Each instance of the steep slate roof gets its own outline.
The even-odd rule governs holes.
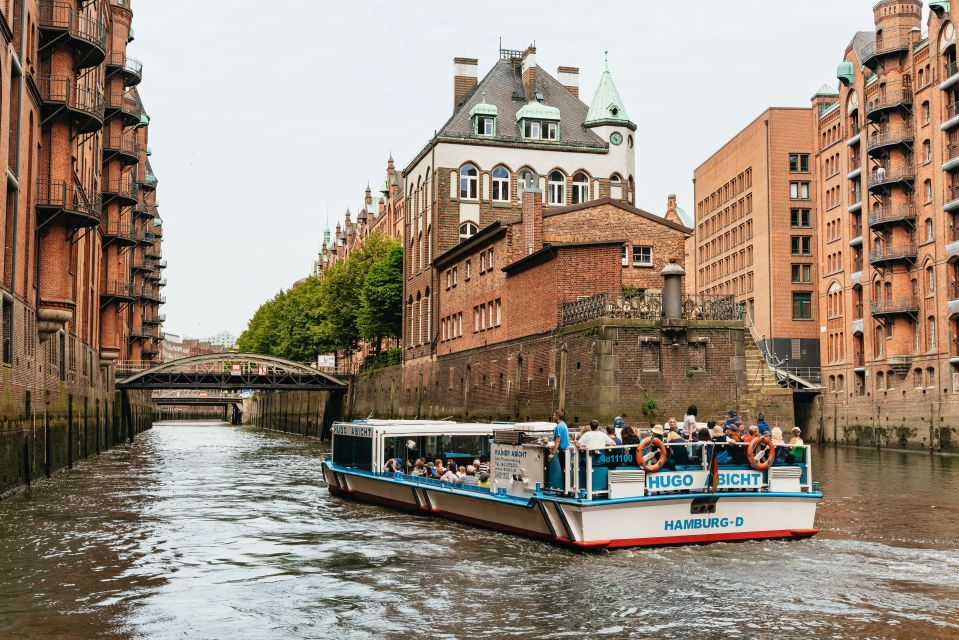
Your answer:
[[[856,58],[860,65],[862,64],[863,56],[863,50],[866,45],[875,43],[875,32],[871,31],[860,31],[855,34],[850,44],[854,50]]]
[[[516,123],[516,112],[527,104],[522,85],[519,69],[512,67],[509,61],[499,60],[439,131],[437,137],[446,137],[513,142],[527,142],[520,136]],[[537,145],[561,146],[575,146],[605,149],[608,144],[583,125],[587,114],[587,106],[570,93],[568,89],[537,65],[537,91],[542,94],[544,104],[560,109],[560,139],[555,142],[541,140],[531,141]],[[496,136],[479,136],[474,133],[470,112],[474,106],[484,101],[497,107]]]

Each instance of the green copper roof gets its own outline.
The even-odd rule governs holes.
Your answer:
[[[839,94],[837,90],[831,87],[827,84],[823,84],[816,93],[815,96],[838,96]]]
[[[878,80],[878,75],[874,73],[873,74],[869,76],[867,80],[865,81],[864,86],[865,87],[871,86],[873,84]]]
[[[128,34],[128,42],[132,42],[135,38],[134,29],[131,27]]]
[[[854,82],[854,66],[852,62],[848,61],[842,61],[837,68],[837,78],[844,84],[849,85]]]
[[[157,218],[154,218],[154,225],[158,227],[158,226],[162,226],[162,219],[158,218],[160,217],[155,217]]]
[[[819,106],[819,117],[821,118],[825,116],[839,108],[839,102],[835,102],[828,104],[823,104]]]
[[[529,119],[560,120],[560,112],[558,108],[543,104],[535,100],[532,100],[518,110],[516,114],[516,120]]]
[[[598,86],[589,107],[584,124],[588,125],[605,121],[616,121],[625,123],[629,121],[623,102],[613,81],[610,73],[608,69],[603,72]]]
[[[135,127],[136,128],[149,125],[150,119],[144,110],[140,115],[140,119],[138,123]]]
[[[485,101],[478,103],[471,108],[469,112],[470,117],[473,117],[477,115],[482,115],[497,116],[498,110],[495,105],[486,103]]]
[[[929,2],[930,9],[940,18],[942,17],[942,13],[951,13],[950,0],[934,0]]]
[[[147,156],[151,156],[152,154],[152,150],[150,146],[148,144],[146,152]]]

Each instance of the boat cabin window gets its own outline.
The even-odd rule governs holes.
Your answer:
[[[333,439],[332,452],[332,458],[334,463],[341,466],[355,468],[372,472],[372,438],[347,435],[335,435]]]
[[[407,435],[409,436],[385,437],[383,443],[383,463],[392,458],[397,458],[399,462],[405,464],[408,460],[411,465],[416,459],[421,457],[431,461],[437,458],[445,460],[450,459],[462,460],[462,464],[467,465],[477,458],[488,459],[489,455],[489,435],[448,435],[425,436]]]

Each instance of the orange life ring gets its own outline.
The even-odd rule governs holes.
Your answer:
[[[771,466],[775,458],[775,445],[769,436],[761,436],[753,439],[749,444],[747,450],[747,456],[751,467],[757,470],[766,470]],[[768,448],[768,452],[766,458],[761,461],[757,461],[755,455],[755,450],[759,444],[765,444]]]
[[[639,444],[637,448],[637,460],[641,461],[642,468],[648,473],[654,473],[661,469],[665,463],[667,458],[667,451],[664,443],[659,438],[649,437],[645,437]],[[643,451],[649,447],[658,448],[659,452],[658,458],[650,461],[645,461]]]

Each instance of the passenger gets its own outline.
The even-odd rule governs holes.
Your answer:
[[[620,435],[622,444],[627,445],[634,445],[639,443],[640,439],[633,428],[630,426],[624,426],[622,430]]]
[[[393,473],[399,473],[401,468],[399,462],[394,458],[390,458],[386,463],[384,469],[386,472]]]
[[[462,478],[462,484],[466,486],[476,486],[478,482],[476,475],[476,468],[472,465],[468,465],[466,468],[465,474]]]
[[[426,465],[426,477],[433,478],[438,478],[437,471],[434,462],[428,462]]]
[[[776,448],[776,462],[785,462],[788,454],[783,437],[782,430],[778,427],[773,427],[771,430],[771,439]]]
[[[624,418],[620,416],[616,416],[613,423],[617,436],[622,439],[622,431],[626,426]]]
[[[578,439],[578,446],[583,449],[597,449],[604,448],[608,446],[614,446],[615,442],[603,431],[599,430],[599,420],[592,420],[590,423],[590,430]]]
[[[559,452],[559,462],[562,473],[565,477],[566,456],[564,452],[570,447],[570,440],[568,427],[564,420],[565,412],[561,409],[557,409],[553,415],[553,421],[557,424],[553,431],[553,445],[548,460],[552,460]]]
[[[623,443],[622,439],[616,434],[616,430],[614,426],[607,426],[606,429],[607,435],[613,440],[616,445],[622,445]]]
[[[676,431],[670,431],[667,437],[667,452],[669,458],[673,463],[673,468],[677,465],[687,465],[691,462],[688,450],[686,446],[680,446],[686,444],[687,440],[683,438],[681,434]]]
[[[691,437],[695,434],[697,418],[697,409],[696,405],[690,405],[687,409],[686,414],[683,419],[684,435],[687,435]]]
[[[729,464],[730,460],[730,456],[727,445],[729,441],[722,426],[716,425],[711,432],[712,440],[716,445],[715,452],[715,457],[718,464]]]
[[[801,436],[801,431],[799,427],[794,427],[792,430],[792,437],[789,442],[790,448],[787,457],[787,462],[803,462],[805,453],[804,442]]]
[[[664,440],[664,429],[663,425],[657,424],[651,430],[651,437],[658,438],[656,439]]]
[[[445,473],[441,477],[440,479],[445,482],[453,483],[457,482],[457,477],[455,469],[455,465],[451,463],[446,469]]]
[[[765,417],[763,412],[759,412],[758,415],[757,427],[760,435],[768,435],[770,431],[770,427],[766,421]]]
[[[489,474],[490,466],[488,462],[482,458],[473,462],[477,469],[478,473],[484,473]]]
[[[490,488],[491,486],[489,479],[489,473],[484,471],[480,471],[478,475],[477,486],[486,488]]]
[[[759,437],[759,430],[757,425],[753,425],[748,428],[747,434],[743,436],[742,441],[748,445],[754,439]]]
[[[427,474],[426,467],[422,459],[418,459],[410,475],[414,477],[425,477]]]
[[[712,438],[711,433],[711,429],[716,425],[715,421],[707,421],[707,426],[699,428],[696,434],[696,439],[699,444],[694,450],[694,457],[697,463],[702,463],[705,459],[707,463],[711,455],[712,447],[707,444],[711,442]]]
[[[670,417],[667,423],[667,430],[670,432],[679,432],[679,427],[677,421],[675,417]]]
[[[725,428],[731,426],[738,429],[738,425],[740,425],[741,421],[735,409],[730,409],[727,413],[727,417],[723,426],[725,430]]]
[[[459,465],[456,474],[457,478],[456,482],[462,482],[466,475],[466,467],[462,465]]]

